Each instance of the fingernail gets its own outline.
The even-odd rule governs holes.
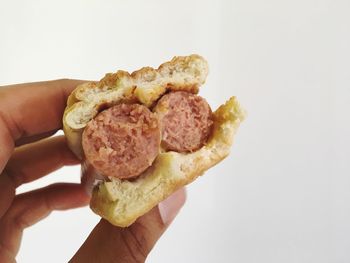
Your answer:
[[[161,218],[164,224],[167,225],[171,223],[174,219],[184,204],[186,199],[186,193],[185,188],[181,188],[175,192],[166,199],[164,200],[158,205]]]

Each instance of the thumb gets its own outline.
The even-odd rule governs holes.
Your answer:
[[[146,214],[138,219],[134,224],[126,228],[115,227],[103,219],[98,223],[85,242],[71,260],[70,262],[107,262],[144,262],[147,256],[157,241],[173,220],[185,202],[186,196],[184,187],[174,193]]]

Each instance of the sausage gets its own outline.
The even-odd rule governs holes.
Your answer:
[[[101,112],[93,119],[88,123],[83,132],[82,139],[82,144],[85,156],[88,162],[100,173],[105,176],[109,176],[119,178],[131,178],[137,176],[148,168],[155,159],[159,152],[161,137],[159,122],[157,116],[146,107],[138,104],[119,104]]]
[[[211,132],[213,122],[212,117],[212,112],[210,107],[204,98],[184,91],[179,91],[175,92],[172,92],[165,95],[160,99],[154,109],[160,119],[162,132],[162,147],[169,151],[186,152],[192,152],[203,146],[206,142]]]
[[[145,106],[137,104],[119,104],[101,112],[92,120],[86,126],[82,136],[82,144],[86,160],[96,171],[105,176],[109,176],[124,179],[132,178],[137,176],[147,169],[153,162],[159,153],[160,143],[164,149],[168,151],[187,152],[192,152],[203,146],[206,142],[210,134],[213,122],[212,119],[212,112],[208,104],[204,98],[187,92],[179,91],[166,94],[160,99],[154,109],[154,114]]]

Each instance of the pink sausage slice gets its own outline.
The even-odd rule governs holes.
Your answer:
[[[103,111],[87,124],[82,136],[82,144],[86,159],[101,175],[122,178],[131,178],[137,176],[148,168],[155,159],[159,152],[160,142],[160,131],[159,122],[157,116],[146,107],[138,104],[120,104]]]
[[[210,107],[204,98],[187,92],[179,91],[177,92],[172,92],[165,95],[160,99],[154,109],[154,110],[159,116],[162,128],[162,146],[167,150],[182,152],[191,152],[197,150],[205,144],[210,134],[213,122],[212,119],[212,112]]]

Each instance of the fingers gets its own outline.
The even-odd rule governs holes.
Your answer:
[[[76,86],[87,81],[77,80],[72,80],[64,79],[62,80],[48,81],[13,85],[4,87],[1,91],[0,110],[4,118],[5,123],[9,128],[14,138],[15,139],[58,129],[62,126],[62,117],[68,96]]]
[[[4,247],[1,244],[0,247],[0,262],[7,263],[16,263],[15,256]]]
[[[0,173],[1,173],[12,153],[14,149],[14,142],[12,136],[10,132],[3,123],[1,117],[1,113],[0,115],[0,162]]]
[[[26,144],[32,143],[48,137],[50,137],[56,133],[58,131],[56,130],[52,130],[54,131],[50,131],[35,135],[26,137],[23,137],[15,141],[15,146],[18,147],[23,145]]]
[[[14,182],[12,179],[7,173],[4,172],[0,174],[0,218],[3,216],[10,206],[12,202],[15,195],[16,187]]]
[[[80,80],[58,80],[52,81],[13,85],[0,88],[0,143],[1,147],[0,154],[0,170],[1,172],[13,150],[15,141],[22,137],[27,137],[59,129],[62,125],[62,117],[68,96],[73,89],[78,85],[84,82]]]
[[[16,255],[18,251],[23,229],[32,225],[49,215],[54,210],[64,210],[83,206],[89,203],[89,198],[84,189],[78,184],[73,184],[64,183],[60,184],[55,184],[47,187],[23,194],[17,196],[14,201],[11,207],[0,221],[0,252],[1,248],[7,251],[13,255]]]
[[[134,224],[127,228],[116,227],[102,219],[93,230],[88,238],[70,262],[78,263],[83,262],[106,262],[144,262],[147,256],[157,241],[173,220],[185,202],[186,196],[184,189],[180,189],[149,212],[137,220]]]
[[[15,195],[15,189],[20,185],[24,183],[30,182],[47,174],[65,165],[77,164],[79,162],[67,147],[64,136],[60,136],[43,140],[39,142],[27,145],[17,148],[7,165],[4,172],[0,174],[0,217],[4,214],[10,205]]]
[[[12,177],[17,187],[22,184],[30,182],[58,169],[65,165],[79,164],[79,161],[69,149],[66,143],[66,140],[64,136],[59,136],[42,140],[36,143],[30,144],[17,148],[5,168],[6,172]]]

